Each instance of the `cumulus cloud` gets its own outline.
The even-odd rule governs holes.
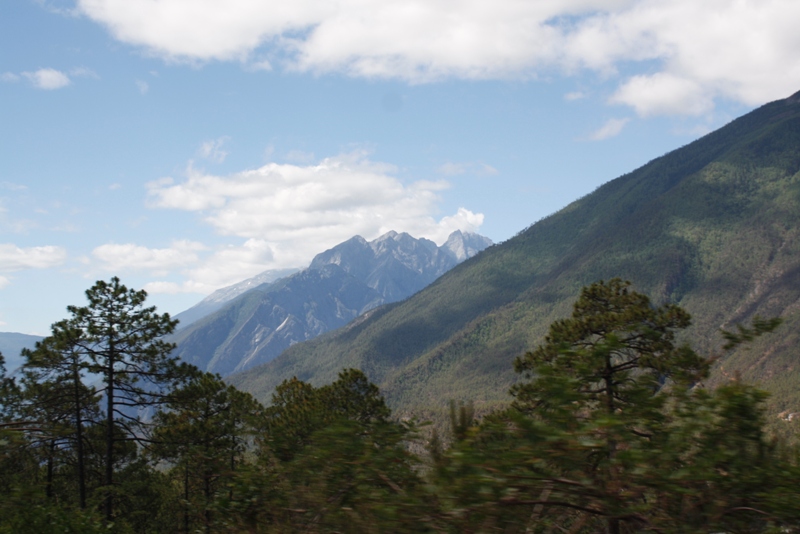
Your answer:
[[[753,104],[790,95],[800,84],[800,35],[794,22],[800,18],[800,4],[794,0],[707,0],[587,0],[451,2],[447,0],[348,0],[333,2],[309,0],[253,2],[249,0],[78,0],[78,11],[106,27],[116,38],[173,61],[240,60],[251,67],[282,65],[285,69],[315,72],[337,72],[360,77],[400,78],[416,84],[444,79],[528,78],[558,70],[571,75],[586,70],[618,78],[618,66],[624,63],[630,79],[621,79],[613,101],[634,107],[642,115],[704,112],[720,97]],[[697,95],[701,103],[686,107],[686,97]],[[676,86],[684,97],[681,101],[666,90]]]
[[[613,103],[626,104],[634,108],[639,116],[664,115],[701,115],[713,109],[713,102],[711,97],[700,84],[690,79],[676,76],[666,73],[659,73],[651,76],[635,76],[622,85],[616,93],[609,99]]]
[[[168,282],[155,282],[144,287],[149,293],[209,293],[221,287],[231,285],[258,274],[276,265],[272,244],[260,239],[248,239],[241,245],[232,245],[221,247],[192,267],[181,272],[185,279],[182,283]]]
[[[223,163],[229,153],[223,149],[223,146],[230,138],[226,136],[213,140],[203,142],[198,150],[198,155],[203,158],[216,163]]]
[[[24,248],[19,247],[13,244],[0,244],[0,272],[13,272],[28,269],[40,269],[54,267],[60,265],[66,260],[67,254],[64,248],[56,246],[43,246]]]
[[[53,90],[62,88],[70,85],[71,81],[68,75],[58,70],[50,68],[43,68],[33,72],[23,72],[22,75],[30,81],[37,88],[45,90]]]
[[[391,230],[403,231],[441,243],[456,229],[478,231],[484,216],[462,207],[455,214],[437,217],[440,193],[450,186],[446,181],[421,181],[405,184],[393,175],[396,170],[393,166],[369,160],[365,152],[358,152],[325,159],[315,165],[272,164],[223,177],[206,174],[190,167],[184,180],[163,179],[148,184],[148,201],[151,208],[184,210],[198,213],[221,234],[244,239],[243,244],[216,250],[184,271],[189,281],[182,285],[164,285],[153,288],[162,291],[208,291],[236,282],[270,268],[299,267],[307,265],[314,255],[355,235],[372,239]],[[131,251],[121,249],[116,244],[113,256],[130,265]]]
[[[170,248],[150,248],[134,244],[107,244],[96,247],[92,252],[92,256],[102,264],[104,268],[113,272],[120,272],[140,270],[148,271],[157,276],[167,275],[172,270],[194,264],[198,261],[198,252],[206,249],[201,243],[183,240],[173,242]]]
[[[604,125],[590,135],[589,138],[596,141],[603,140],[613,137],[619,134],[630,119],[625,118],[621,119],[613,118],[607,121]]]

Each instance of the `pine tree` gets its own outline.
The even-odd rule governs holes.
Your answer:
[[[543,344],[515,361],[515,370],[530,380],[512,387],[516,408],[540,420],[552,428],[567,431],[570,452],[557,462],[575,478],[592,481],[585,489],[584,505],[607,517],[608,534],[619,534],[621,517],[634,522],[640,519],[628,509],[628,504],[641,496],[642,488],[633,486],[626,473],[636,467],[642,448],[648,448],[664,421],[664,405],[669,396],[660,393],[666,388],[684,389],[707,376],[709,363],[686,345],[676,345],[675,338],[677,333],[690,325],[690,315],[672,303],[654,307],[645,295],[629,290],[630,283],[616,278],[606,282],[598,282],[583,289],[571,317],[552,324]]]
[[[161,338],[173,332],[177,322],[165,314],[157,314],[154,307],[145,307],[146,292],[129,289],[120,283],[119,278],[115,277],[108,282],[99,281],[85,293],[90,303],[85,307],[68,306],[71,316],[68,320],[70,332],[77,332],[77,337],[70,342],[89,359],[89,371],[101,376],[102,386],[97,391],[105,397],[105,475],[106,497],[104,503],[105,514],[108,521],[113,519],[114,447],[119,440],[137,440],[143,436],[139,411],[165,403],[167,392],[193,374],[194,369],[169,355],[175,346]]]
[[[252,437],[255,420],[261,408],[258,402],[250,395],[225,384],[219,376],[205,373],[170,394],[163,410],[158,412],[154,418],[151,453],[156,459],[164,459],[174,463],[173,474],[179,474],[182,480],[185,505],[183,521],[184,532],[190,532],[190,509],[197,500],[193,494],[193,488],[198,488],[203,498],[199,508],[206,533],[212,529],[212,502],[228,481],[232,479],[246,449],[248,438]]]
[[[78,505],[84,510],[87,501],[85,454],[85,430],[88,424],[94,424],[99,418],[99,398],[94,389],[83,382],[90,362],[74,342],[79,336],[79,332],[72,330],[66,320],[52,325],[52,334],[36,344],[35,349],[22,351],[26,361],[23,367],[24,410],[31,418],[42,421],[42,440],[47,446],[47,493],[51,494],[55,455],[57,451],[74,458],[78,490]]]

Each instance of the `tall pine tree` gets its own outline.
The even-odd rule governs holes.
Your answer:
[[[163,336],[172,333],[177,323],[167,314],[157,314],[154,307],[145,307],[146,291],[129,289],[116,276],[108,282],[99,281],[85,293],[90,304],[82,307],[68,306],[71,316],[68,320],[69,330],[76,333],[76,338],[70,342],[89,359],[88,370],[101,377],[102,386],[97,390],[105,399],[105,467],[104,482],[106,489],[104,508],[107,521],[113,519],[114,445],[121,440],[137,440],[143,436],[140,415],[141,410],[165,403],[167,392],[194,373],[194,369],[169,355],[175,346],[163,340]]]

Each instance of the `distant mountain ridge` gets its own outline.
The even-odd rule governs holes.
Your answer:
[[[296,273],[300,269],[278,269],[265,271],[253,277],[232,285],[216,290],[197,304],[186,310],[177,314],[172,318],[179,320],[178,329],[181,329],[219,309],[226,303],[246,292],[273,282],[281,278]]]
[[[280,381],[295,376],[316,385],[332,382],[343,367],[360,368],[377,384],[395,410],[419,414],[430,408],[446,412],[448,399],[462,399],[486,405],[508,402],[507,390],[516,379],[512,364],[514,358],[538,346],[552,321],[568,316],[581,288],[598,280],[619,277],[631,280],[635,290],[649,295],[655,304],[670,302],[684,307],[694,318],[686,339],[705,354],[722,354],[719,329],[750,321],[757,313],[764,317],[781,316],[785,322],[776,332],[719,359],[707,384],[719,383],[740,372],[742,378],[770,391],[770,411],[800,413],[800,367],[797,363],[800,333],[800,92],[789,99],[772,102],[691,143],[607,183],[503,243],[454,268],[408,300],[375,310],[362,320],[308,342],[295,344],[270,363],[229,377],[229,382],[267,402]]]
[[[425,287],[451,268],[492,244],[488,238],[471,233],[455,231],[441,247],[429,240],[391,231],[370,242],[356,236],[316,256],[308,268],[289,276],[253,287],[225,301],[215,310],[178,331],[171,339],[177,343],[176,356],[205,370],[225,376],[271,360],[292,345],[345,325],[360,315],[381,305],[404,299]]]
[[[24,362],[20,355],[23,348],[33,349],[36,342],[44,339],[40,336],[30,335],[12,332],[0,332],[0,353],[2,353],[5,360],[6,372],[11,373],[19,368]]]

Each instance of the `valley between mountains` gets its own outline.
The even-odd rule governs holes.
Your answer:
[[[800,95],[772,102],[691,143],[611,181],[499,245],[475,234],[456,232],[442,245],[393,231],[371,242],[357,236],[318,255],[305,270],[270,271],[218,291],[176,317],[182,322],[170,339],[178,344],[176,355],[201,369],[223,375],[232,384],[268,404],[275,387],[293,376],[317,386],[333,382],[344,367],[360,368],[378,385],[395,413],[441,419],[450,400],[475,402],[479,410],[507,404],[509,387],[516,381],[512,360],[540,344],[552,321],[568,316],[582,286],[617,277],[631,281],[635,290],[647,294],[655,305],[673,302],[693,315],[684,339],[715,362],[708,385],[719,385],[737,377],[768,391],[771,418],[788,422],[800,411]],[[723,351],[720,330],[751,322],[755,316],[783,318],[784,323],[776,332],[730,352]],[[19,348],[33,345],[39,338],[2,332],[0,340],[10,370],[20,365]]]
[[[692,143],[611,181],[509,239],[464,261],[406,300],[377,307],[362,296],[362,308],[349,308],[351,323],[310,340],[291,344],[268,362],[228,376],[230,382],[267,403],[276,385],[293,376],[316,385],[332,382],[343,367],[361,368],[381,389],[390,405],[401,414],[442,412],[450,399],[472,401],[484,408],[508,402],[507,390],[516,378],[512,368],[514,358],[538,346],[552,321],[568,316],[582,286],[616,277],[630,280],[637,291],[647,294],[655,304],[675,303],[692,314],[692,325],[684,335],[699,352],[717,358],[710,379],[711,386],[738,376],[770,392],[769,409],[776,418],[800,411],[800,364],[798,330],[800,323],[800,95],[769,103]],[[732,352],[723,352],[720,331],[751,321],[756,315],[785,319],[778,331]]]

